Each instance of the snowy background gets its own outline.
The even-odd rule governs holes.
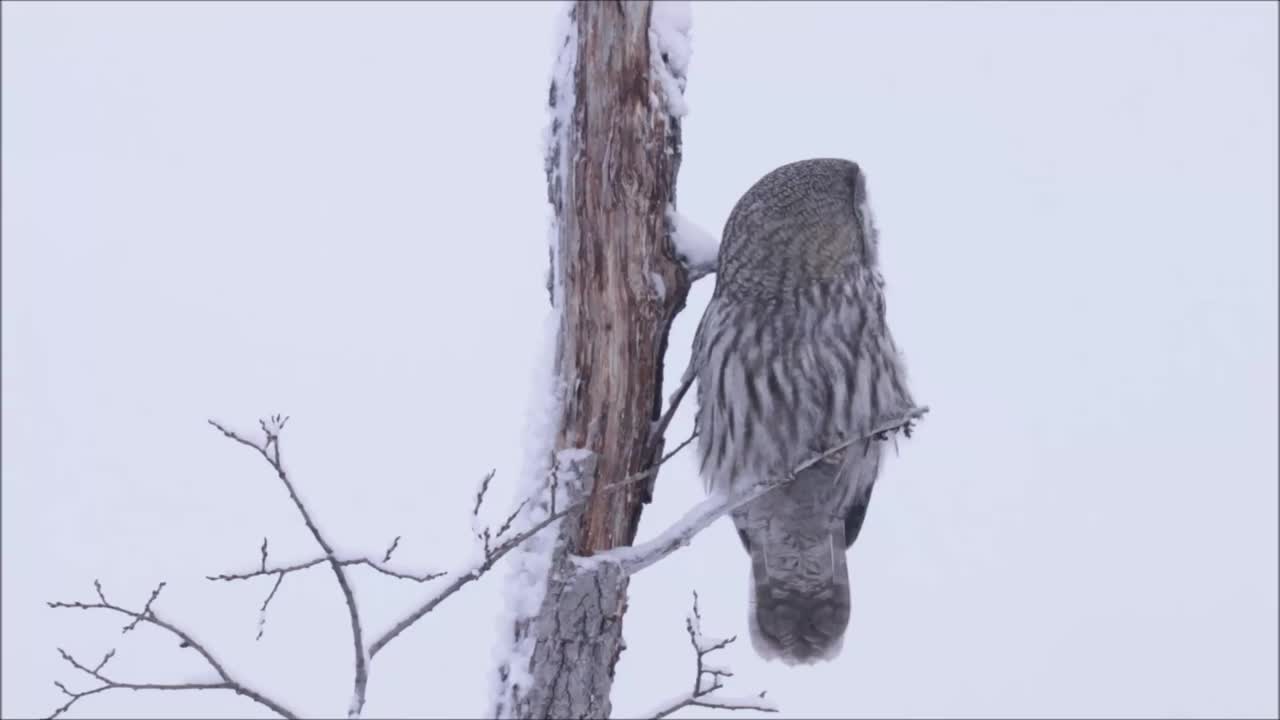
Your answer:
[[[689,685],[693,662],[682,628],[692,588],[702,594],[706,633],[743,637],[728,653],[735,693],[768,689],[789,716],[1277,715],[1277,13],[1275,4],[695,4],[680,210],[717,234],[737,196],[773,166],[813,156],[846,156],[863,164],[881,233],[891,323],[929,416],[885,471],[851,564],[855,611],[843,654],[831,664],[796,670],[757,661],[746,640],[747,560],[725,520],[634,582],[614,708],[629,717]],[[246,428],[268,412],[290,413],[285,456],[315,513],[346,551],[378,553],[398,534],[402,567],[447,567],[468,555],[466,507],[479,476],[496,467],[499,494],[516,484],[533,361],[544,320],[547,210],[540,152],[557,4],[6,4],[3,18],[3,716],[45,715],[62,701],[51,681],[82,682],[55,654],[59,646],[91,658],[117,645],[116,676],[135,681],[204,677],[195,656],[155,633],[121,634],[111,618],[45,609],[46,599],[91,599],[96,577],[114,600],[139,605],[159,579],[169,582],[157,608],[190,627],[244,677],[306,714],[332,716],[345,710],[351,659],[341,600],[327,572],[291,577],[279,590],[263,640],[255,643],[257,609],[271,582],[214,586],[203,575],[254,566],[264,534],[281,560],[311,555],[310,540],[265,464],[205,426],[209,416]],[[503,576],[491,575],[430,616],[375,660],[368,716],[476,716],[486,711]],[[230,695],[121,693],[86,699],[74,714],[100,717],[259,716],[262,708]],[[650,536],[701,497],[690,456],[666,468],[640,531]],[[360,603],[376,632],[430,591],[359,573]],[[674,329],[668,377],[677,377],[714,279],[699,281]],[[691,413],[682,409],[671,437],[687,435]]]

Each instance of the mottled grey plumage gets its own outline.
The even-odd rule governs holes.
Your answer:
[[[805,460],[913,407],[900,357],[886,326],[883,281],[877,268],[877,237],[867,202],[864,177],[855,162],[818,158],[776,168],[750,188],[733,209],[722,236],[715,290],[695,337],[699,443],[703,475],[709,492],[725,491],[788,473]],[[845,552],[858,536],[880,465],[881,442],[858,443],[799,474],[794,481],[738,509],[731,515],[752,563],[752,642],[761,655],[799,664],[831,658],[839,651],[849,619],[849,588]]]

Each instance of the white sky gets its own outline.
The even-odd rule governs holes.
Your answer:
[[[798,671],[757,661],[746,640],[747,562],[726,520],[634,583],[614,708],[628,717],[689,685],[693,665],[682,624],[692,588],[703,596],[706,633],[743,637],[727,654],[736,693],[768,689],[789,716],[1275,716],[1277,712],[1277,19],[1276,4],[695,4],[680,211],[718,233],[736,197],[773,166],[810,156],[848,156],[864,166],[881,233],[891,321],[912,373],[915,396],[934,410],[887,467],[851,562],[855,611],[839,660]],[[134,682],[204,676],[194,656],[155,634],[121,635],[111,619],[44,609],[46,599],[90,599],[95,576],[119,602],[140,603],[159,579],[170,582],[157,608],[193,629],[245,677],[308,715],[343,711],[351,662],[339,596],[326,572],[286,580],[262,642],[254,643],[257,607],[270,585],[210,585],[203,574],[253,566],[264,534],[283,560],[312,553],[307,535],[265,465],[203,424],[210,415],[244,427],[272,411],[292,414],[285,455],[315,513],[348,551],[376,553],[399,534],[401,562],[444,567],[465,556],[467,496],[490,467],[507,493],[518,471],[531,363],[545,312],[546,210],[541,144],[556,4],[108,4],[5,3],[3,16],[3,716],[44,715],[62,701],[51,681],[77,682],[54,647],[94,657],[117,645],[116,675]],[[467,590],[381,654],[373,667],[368,716],[473,716],[485,712],[501,580],[495,576]],[[254,716],[260,708],[231,695],[98,695],[76,710],[97,717]],[[692,461],[683,457],[665,471],[640,533],[650,536],[700,497]],[[376,632],[428,591],[361,574],[357,590]],[[678,376],[713,279],[699,282],[674,330],[668,376]],[[686,407],[671,431],[682,438],[692,422]]]

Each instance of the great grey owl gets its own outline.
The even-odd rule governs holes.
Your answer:
[[[764,176],[737,202],[726,224],[719,253],[716,287],[695,336],[693,355],[699,405],[696,420],[702,474],[709,492],[724,492],[788,473],[807,459],[905,413],[913,405],[900,355],[886,325],[882,278],[877,264],[877,237],[867,200],[864,175],[856,163],[839,159],[815,159],[785,165]],[[881,461],[882,442],[862,441],[799,473],[795,480],[733,511],[732,519],[751,560],[751,635],[758,654],[790,663],[810,663],[834,657],[840,649],[851,612],[846,552],[860,532]]]

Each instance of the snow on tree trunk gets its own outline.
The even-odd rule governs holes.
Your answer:
[[[680,157],[680,117],[687,50],[688,8],[684,2],[656,8],[647,0],[616,3],[581,0],[573,4],[551,89],[547,168],[549,198],[554,209],[549,282],[556,328],[551,398],[541,410],[552,413],[540,437],[531,438],[537,452],[526,479],[530,490],[551,480],[550,490],[527,510],[534,515],[586,499],[586,503],[518,556],[510,578],[493,713],[499,717],[536,718],[608,717],[615,665],[623,648],[622,627],[628,580],[615,565],[588,572],[577,570],[569,558],[632,544],[643,504],[651,498],[652,480],[608,488],[649,466],[663,450],[649,435],[662,410],[663,361],[671,322],[684,305],[691,280],[671,249],[671,216]]]

